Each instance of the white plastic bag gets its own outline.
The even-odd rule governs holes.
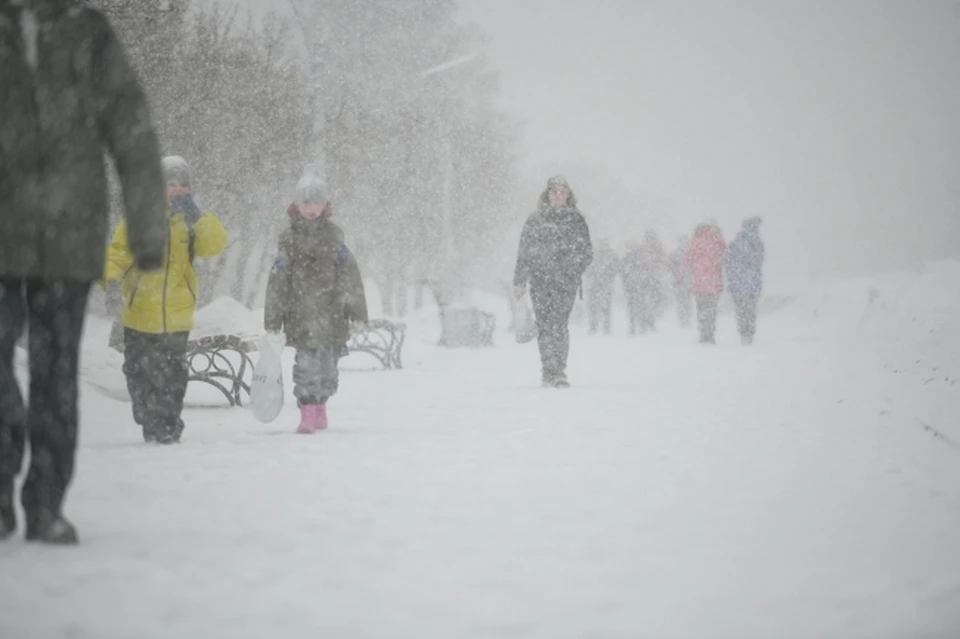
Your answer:
[[[515,339],[517,343],[522,344],[528,343],[538,336],[538,330],[536,324],[535,316],[530,306],[526,295],[515,301],[514,313],[515,329]]]
[[[255,366],[250,391],[250,407],[256,419],[261,422],[266,423],[272,422],[279,414],[283,406],[284,400],[284,387],[281,358],[285,343],[285,335],[281,333],[267,333],[261,338],[259,346],[259,358]]]

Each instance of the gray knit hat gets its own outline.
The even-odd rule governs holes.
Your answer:
[[[305,170],[296,187],[294,202],[299,205],[309,202],[320,204],[327,204],[329,201],[329,197],[325,182],[314,172],[312,164],[305,169]]]
[[[175,183],[180,185],[189,187],[191,180],[191,170],[187,162],[183,157],[174,155],[164,157],[161,162],[165,183]]]

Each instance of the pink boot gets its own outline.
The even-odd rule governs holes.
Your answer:
[[[324,430],[328,427],[328,422],[326,410],[326,404],[314,405],[314,416],[315,418],[314,423],[317,430]]]
[[[300,407],[301,415],[301,421],[296,431],[299,434],[310,434],[314,433],[317,427],[316,414],[315,410],[316,405],[305,404]]]

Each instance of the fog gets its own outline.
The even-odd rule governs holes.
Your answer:
[[[574,159],[602,167],[636,192],[665,199],[679,231],[705,217],[716,216],[729,235],[746,215],[763,215],[771,287],[783,286],[812,276],[859,273],[906,266],[928,257],[960,256],[960,2],[855,2],[723,3],[544,0],[464,0],[465,14],[484,25],[492,38],[491,53],[502,75],[504,102],[526,119],[526,150],[532,165]],[[616,211],[591,211],[590,200],[582,200],[583,210],[596,216],[624,214]]]
[[[637,2],[629,0],[460,0],[463,20],[479,24],[489,37],[487,56],[501,77],[502,104],[523,122],[522,158],[528,184],[517,215],[529,210],[542,182],[552,170],[565,170],[575,189],[581,177],[580,203],[598,234],[639,235],[651,225],[669,242],[703,218],[716,217],[729,237],[745,216],[763,215],[769,288],[790,291],[815,278],[863,274],[911,266],[924,259],[960,256],[960,2],[725,2]],[[249,5],[259,10],[272,3],[259,0]]]

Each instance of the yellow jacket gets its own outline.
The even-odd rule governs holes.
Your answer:
[[[120,223],[108,248],[104,280],[122,280],[121,288],[124,301],[122,320],[124,326],[137,331],[156,334],[188,331],[193,328],[198,286],[197,277],[189,256],[189,231],[182,214],[170,216],[168,231],[168,243],[161,270],[144,272],[135,267],[133,255],[129,249],[126,221]],[[205,211],[194,225],[194,252],[196,257],[211,258],[222,252],[227,244],[227,232],[214,214]]]

